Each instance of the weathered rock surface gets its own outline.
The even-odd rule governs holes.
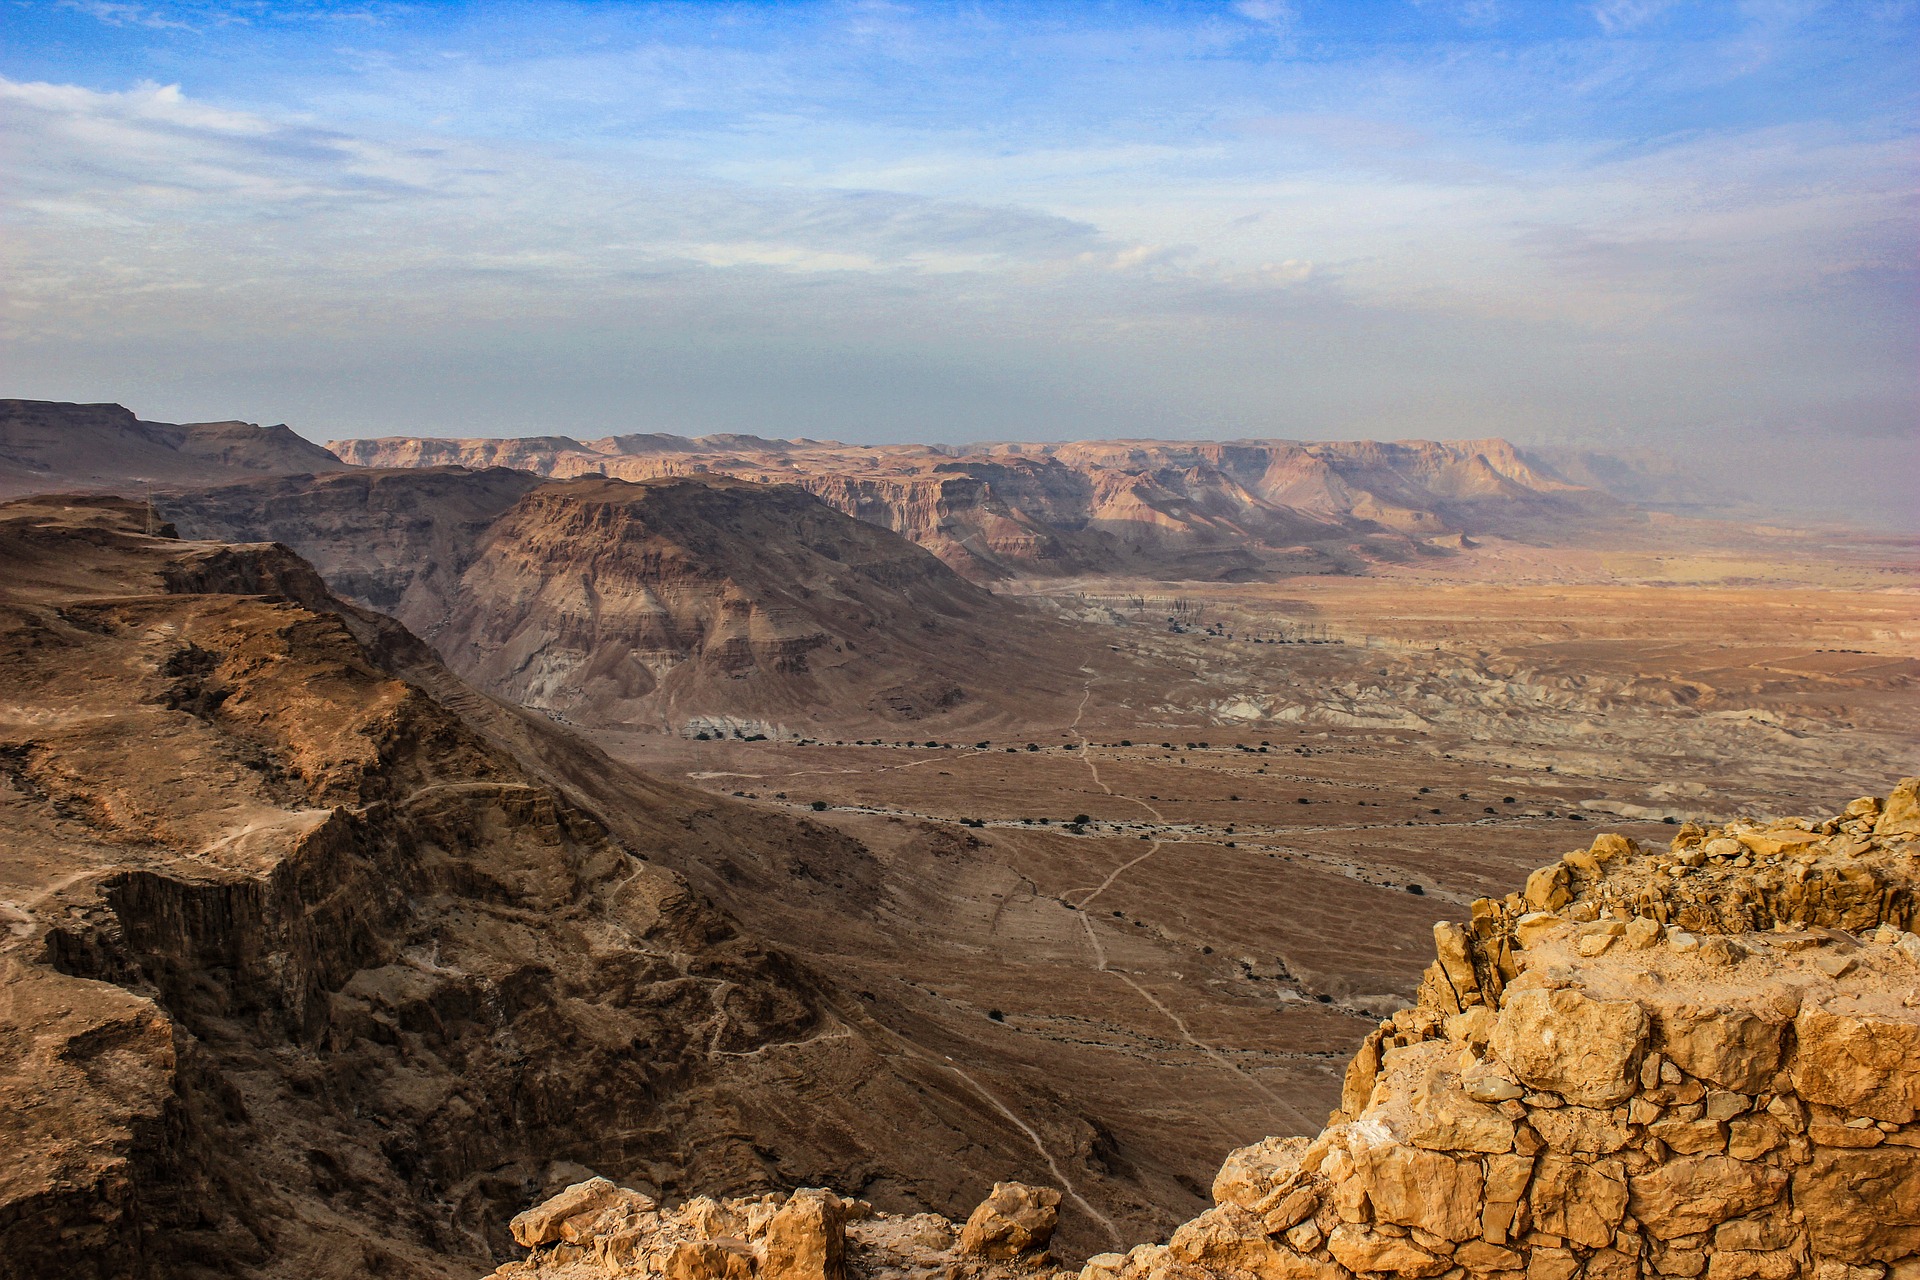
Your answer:
[[[809,732],[936,720],[944,730],[993,722],[1060,696],[1051,665],[1038,660],[1062,625],[981,589],[905,538],[847,516],[792,485],[751,484],[719,475],[629,482],[594,478],[544,482],[521,471],[353,471],[164,495],[159,508],[189,538],[283,542],[313,563],[337,592],[390,613],[433,644],[455,671],[490,693],[584,726],[660,730],[692,736],[703,731]]]
[[[742,857],[852,859],[860,847],[814,827],[636,777],[606,817],[576,779],[625,776],[564,733],[475,694],[394,622],[343,604],[286,548],[188,542],[147,535],[141,503],[68,497],[0,505],[0,1175],[0,1277],[470,1277],[534,1242],[570,1247],[670,1196],[749,1193],[829,1180],[864,1188],[889,1209],[959,1208],[1033,1151],[1028,1136],[803,966],[747,933],[662,864],[696,861],[717,844]],[[800,1221],[784,1266],[820,1280],[835,1264]],[[508,1223],[512,1212],[571,1182],[588,1184],[573,1202]],[[1057,1126],[1042,1100],[1028,1123]]]
[[[1920,937],[1914,936],[1920,843],[1887,817],[1915,790],[1909,779],[1890,802],[1860,800],[1836,819],[1682,829],[1668,850],[1645,849],[1608,834],[1529,881],[1529,893],[1476,903],[1469,926],[1442,925],[1419,1004],[1382,1023],[1350,1065],[1342,1108],[1316,1138],[1270,1139],[1230,1154],[1213,1186],[1216,1205],[1157,1244],[1090,1258],[1080,1280],[1348,1280],[1368,1276],[1624,1280],[1663,1275],[1721,1280],[1910,1280],[1920,1274]],[[1030,1251],[964,1247],[956,1254],[907,1249],[896,1230],[867,1237],[847,1256],[853,1276],[983,1275],[981,1254],[1029,1266]],[[1036,1203],[1032,1189],[998,1187],[969,1223],[963,1243],[1018,1237],[1009,1224]],[[565,1270],[595,1246],[552,1245],[501,1276],[651,1275],[611,1262],[599,1272]],[[724,1261],[699,1276],[736,1276]]]

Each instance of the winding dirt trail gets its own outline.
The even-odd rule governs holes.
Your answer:
[[[1110,965],[1087,907],[1129,870],[1147,861],[1166,845],[1185,841],[1155,838],[1148,850],[1116,867],[1099,885],[1085,892],[1076,904],[1080,911],[1080,921],[1093,953],[1096,971],[1119,978],[1176,1028],[1181,1036],[1223,1070],[1232,1074],[1310,1133],[1317,1123],[1191,1031],[1185,1021],[1128,972]],[[1092,744],[1079,728],[1098,676],[1087,667],[1081,668],[1088,676],[1083,696],[1074,719],[1066,728],[1080,743],[1079,754],[1095,784],[1108,796],[1116,795],[1101,777],[1092,754]],[[1150,803],[1132,796],[1120,796],[1149,812],[1157,823],[1166,823],[1164,815]]]

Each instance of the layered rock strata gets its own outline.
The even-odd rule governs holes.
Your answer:
[[[803,857],[826,869],[865,851],[817,828],[631,778],[610,817],[567,779],[615,777],[618,768],[566,735],[466,688],[397,623],[334,600],[312,568],[281,547],[186,542],[145,533],[144,506],[113,499],[54,498],[0,507],[0,1277],[465,1277],[514,1254],[505,1219],[515,1209],[596,1169],[662,1196],[748,1192],[835,1180],[895,1209],[967,1204],[969,1190],[1028,1151],[1026,1133],[977,1107],[971,1087],[694,892],[667,864],[694,865],[718,846],[745,858]]]
[[[1213,1186],[1216,1206],[1157,1243],[1088,1259],[1079,1280],[1347,1280],[1367,1276],[1491,1280],[1634,1280],[1647,1275],[1709,1280],[1916,1280],[1920,1271],[1920,937],[1913,934],[1920,883],[1920,780],[1907,779],[1887,799],[1858,799],[1836,818],[1682,828],[1668,849],[1648,849],[1610,833],[1532,875],[1524,892],[1475,904],[1470,922],[1436,924],[1436,958],[1413,1005],[1379,1025],[1350,1063],[1341,1107],[1318,1137],[1272,1139],[1230,1154]],[[786,1213],[777,1200],[693,1211],[634,1204],[619,1222],[576,1218],[572,1233],[526,1239],[534,1254],[501,1277],[790,1276],[748,1231],[727,1255],[618,1252],[608,1240],[667,1240],[695,1219],[731,1222]],[[844,1228],[843,1262],[804,1279],[1051,1272],[1051,1262],[1031,1244],[996,1257],[939,1220],[909,1226],[880,1216],[881,1228]]]
[[[1115,441],[981,444],[953,450],[927,445],[865,446],[727,435],[691,439],[655,434],[588,440],[549,436],[512,440],[399,438],[339,441],[328,446],[343,459],[368,467],[504,466],[552,477],[604,476],[634,480],[694,474],[797,484],[844,512],[912,539],[975,580],[1109,573],[1146,573],[1171,579],[1219,579],[1278,572],[1322,572],[1435,551],[1464,533],[1551,534],[1571,521],[1621,518],[1627,509],[1596,489],[1568,482],[1503,440],[1310,442],[1255,440],[1231,442]]]

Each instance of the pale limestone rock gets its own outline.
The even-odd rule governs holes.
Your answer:
[[[1920,1149],[1887,1146],[1866,1150],[1815,1149],[1809,1162],[1793,1172],[1793,1202],[1801,1212],[1815,1253],[1858,1264],[1872,1259],[1889,1262],[1920,1252]]]
[[[625,1210],[637,1215],[655,1209],[655,1202],[638,1192],[620,1187],[604,1177],[596,1177],[584,1182],[573,1184],[552,1198],[514,1217],[510,1224],[511,1234],[521,1246],[531,1248],[558,1242],[576,1243],[604,1212]]]
[[[973,1212],[962,1230],[960,1247],[963,1254],[994,1259],[1007,1259],[1044,1252],[1058,1223],[1059,1191],[1010,1182],[996,1183],[991,1193]]]
[[[1571,1280],[1581,1270],[1581,1260],[1577,1254],[1563,1248],[1539,1245],[1530,1251],[1526,1280]]]
[[[1440,1275],[1453,1265],[1450,1258],[1431,1253],[1415,1244],[1409,1239],[1375,1233],[1361,1226],[1343,1223],[1331,1232],[1327,1246],[1336,1261],[1350,1271],[1361,1274],[1392,1274],[1414,1280]]]
[[[796,1190],[766,1225],[759,1280],[845,1280],[845,1209],[840,1196],[814,1187]]]
[[[1748,1115],[1729,1121],[1727,1153],[1736,1159],[1749,1161],[1761,1159],[1766,1153],[1779,1147],[1785,1139],[1783,1127],[1771,1115]]]
[[[1470,958],[1471,941],[1467,930],[1459,924],[1451,921],[1439,921],[1434,924],[1433,931],[1437,960],[1443,973],[1457,996],[1463,999],[1468,993],[1478,990],[1478,980]]]
[[[1899,1124],[1912,1121],[1920,1104],[1920,1017],[1898,1018],[1830,1012],[1823,1008],[1807,1007],[1794,1022],[1797,1042],[1790,1069],[1795,1088],[1804,1099]]]
[[[752,1252],[743,1248],[712,1240],[695,1240],[676,1243],[668,1255],[661,1273],[667,1280],[751,1280],[754,1274]]]
[[[1588,1259],[1584,1269],[1585,1280],[1637,1280],[1641,1272],[1637,1255],[1614,1248],[1597,1249]]]
[[[1900,835],[1912,836],[1920,835],[1920,779],[1906,778],[1898,784],[1886,801],[1874,826],[1874,833],[1882,838]]]
[[[1613,1120],[1611,1112],[1576,1105],[1548,1110],[1535,1110],[1528,1121],[1552,1150],[1563,1154],[1577,1152],[1611,1155],[1626,1146],[1630,1137],[1629,1129]]]
[[[1511,992],[1501,1010],[1489,1048],[1512,1069],[1518,1079],[1532,1088],[1559,1093],[1571,1102],[1606,1107],[1623,1101],[1635,1091],[1640,1056],[1648,1034],[1648,1020],[1640,1005],[1632,1001],[1592,999],[1574,988],[1547,991],[1538,989]]]
[[[1690,1120],[1670,1117],[1648,1127],[1649,1134],[1658,1139],[1673,1151],[1684,1156],[1723,1151],[1726,1145],[1726,1130],[1721,1122],[1703,1118]]]
[[[1628,1199],[1627,1179],[1623,1165],[1617,1160],[1601,1160],[1591,1164],[1555,1154],[1544,1154],[1538,1160],[1529,1197],[1536,1229],[1594,1249],[1609,1244],[1626,1210]]]
[[[1523,896],[1528,905],[1538,912],[1551,912],[1567,904],[1571,899],[1568,869],[1563,865],[1558,864],[1536,870],[1528,877]]]
[[[1718,1249],[1709,1258],[1706,1280],[1796,1280],[1800,1273],[1799,1262],[1790,1251],[1754,1251]]]
[[[1550,911],[1533,911],[1518,917],[1514,925],[1515,938],[1523,949],[1533,949],[1543,939],[1551,935],[1567,924],[1564,918]]]
[[[1310,1141],[1303,1137],[1270,1138],[1234,1151],[1227,1156],[1212,1185],[1212,1195],[1216,1204],[1236,1204],[1251,1210],[1300,1169],[1301,1161]]]
[[[1484,1175],[1478,1160],[1460,1160],[1440,1152],[1424,1150],[1391,1140],[1372,1142],[1350,1134],[1354,1181],[1363,1188],[1377,1220],[1417,1228],[1452,1241],[1463,1241],[1478,1234]]]
[[[1325,1237],[1318,1223],[1312,1219],[1307,1219],[1285,1232],[1285,1238],[1291,1247],[1300,1253],[1312,1253],[1324,1242]]]
[[[1166,1258],[1213,1273],[1246,1274],[1261,1280],[1338,1280],[1338,1268],[1274,1243],[1259,1217],[1233,1204],[1220,1205],[1181,1226],[1168,1242]]]
[[[1708,1231],[1729,1218],[1741,1216],[1775,1202],[1785,1190],[1789,1176],[1784,1170],[1738,1161],[1720,1154],[1673,1158],[1630,1177],[1630,1208],[1643,1227],[1656,1238],[1666,1239]]]
[[[1748,1008],[1727,1004],[1701,1004],[1655,998],[1646,1001],[1653,1020],[1653,1044],[1688,1074],[1733,1091],[1751,1094],[1765,1089],[1782,1062],[1785,1022],[1767,1020]]]
[[[1659,921],[1650,917],[1637,917],[1634,921],[1630,922],[1624,935],[1625,942],[1633,950],[1644,950],[1654,947],[1663,939],[1664,931]]]
[[[1473,1098],[1462,1085],[1462,1080],[1434,1055],[1417,1075],[1406,1096],[1404,1108],[1392,1108],[1408,1143],[1431,1150],[1494,1153],[1511,1151],[1514,1140],[1514,1122],[1493,1106]]]
[[[1482,1240],[1473,1240],[1460,1245],[1453,1253],[1453,1260],[1458,1264],[1477,1274],[1499,1271],[1524,1270],[1526,1260],[1524,1254],[1514,1249]]]

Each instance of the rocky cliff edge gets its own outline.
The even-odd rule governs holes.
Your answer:
[[[1385,1275],[1446,1280],[1637,1280],[1644,1275],[1709,1280],[1920,1280],[1920,935],[1920,780],[1904,780],[1887,799],[1856,799],[1838,817],[1682,827],[1668,848],[1647,848],[1612,833],[1532,874],[1523,893],[1475,902],[1470,922],[1435,925],[1436,954],[1414,1005],[1380,1024],[1349,1065],[1341,1106],[1317,1138],[1273,1138],[1230,1154],[1212,1188],[1217,1205],[1158,1243],[1088,1259],[1078,1280],[1342,1280]],[[891,1276],[978,1280],[1068,1276],[1046,1253],[1060,1197],[1049,1189],[1000,1184],[963,1227],[932,1215],[896,1216],[815,1188],[749,1200],[696,1199],[672,1209],[598,1179],[521,1214],[512,1230],[531,1255],[496,1271],[497,1280],[574,1280],[663,1275],[679,1280],[841,1280]]]

